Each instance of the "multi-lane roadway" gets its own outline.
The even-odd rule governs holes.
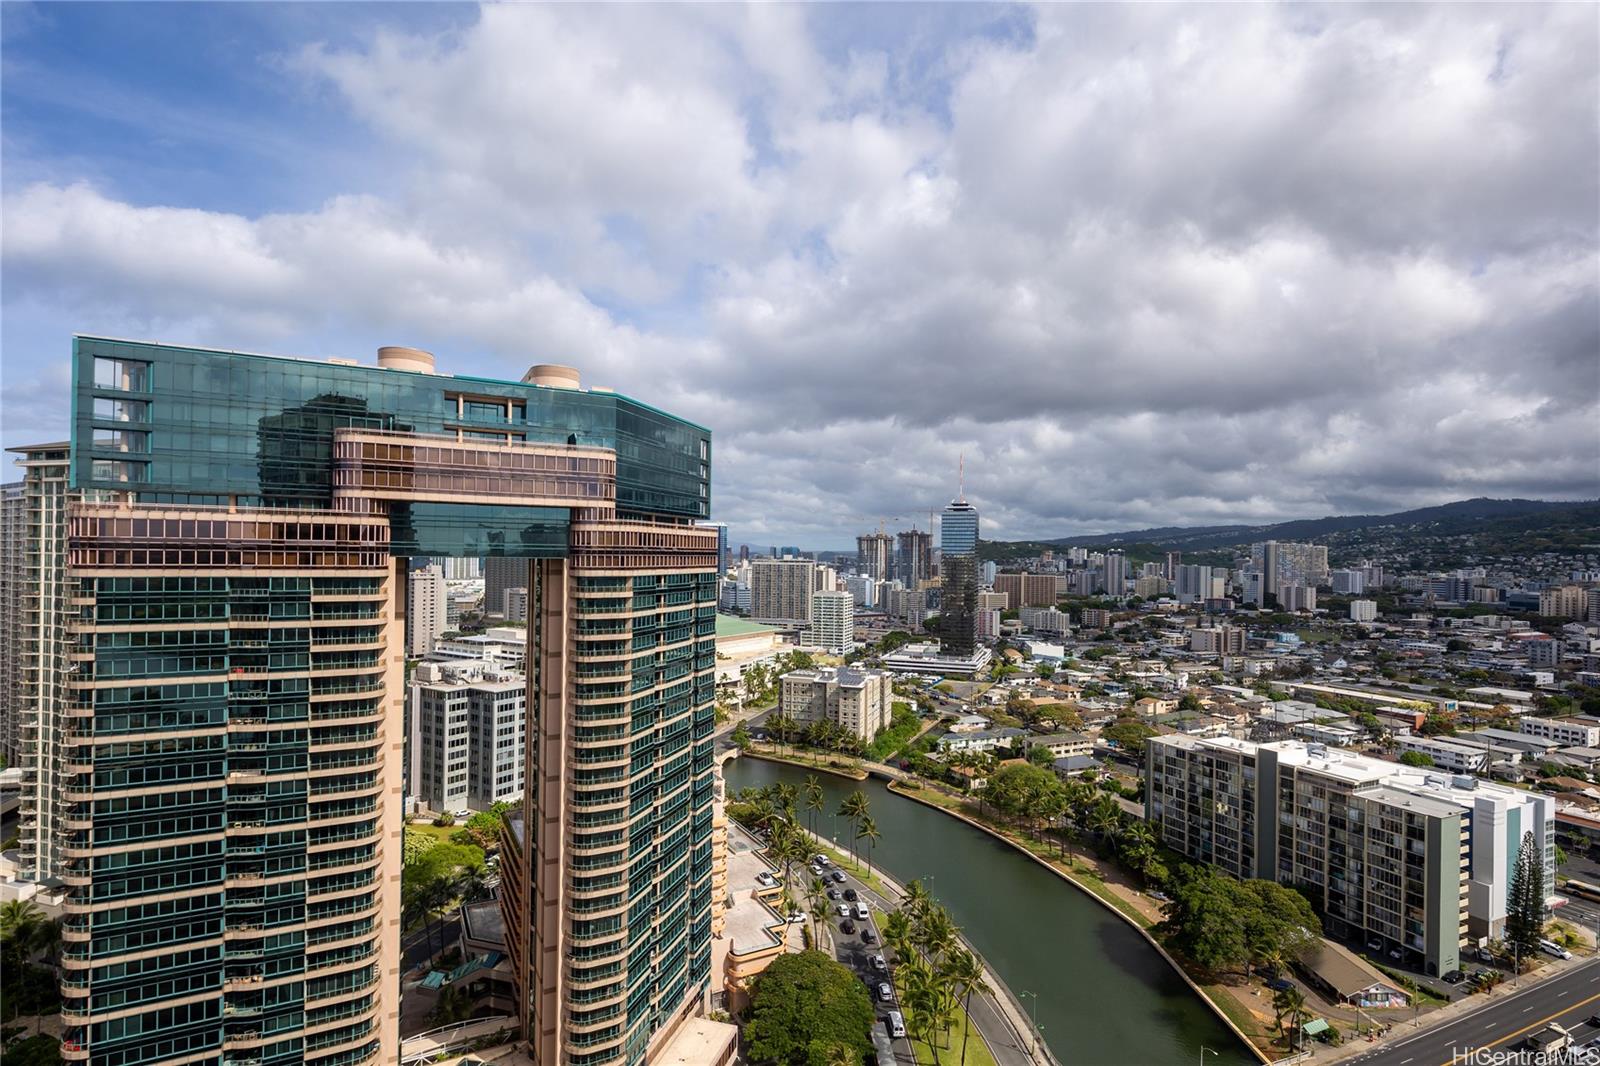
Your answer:
[[[1401,1035],[1406,1023],[1396,1023],[1396,1038],[1347,1062],[1367,1066],[1461,1066],[1477,1062],[1516,1061],[1503,1057],[1519,1051],[1527,1036],[1555,1022],[1569,1029],[1583,1024],[1583,1039],[1600,1032],[1600,1027],[1586,1026],[1588,1018],[1600,1013],[1600,958],[1581,964],[1558,976],[1527,984],[1519,989],[1504,984],[1486,1000],[1487,1005],[1450,1022],[1428,1028],[1411,1037]]]

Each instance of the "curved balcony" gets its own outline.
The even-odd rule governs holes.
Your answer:
[[[574,1033],[588,1032],[606,1026],[622,1016],[624,1007],[620,1001],[623,997],[619,994],[616,998],[618,1002],[608,1006],[597,1006],[592,1010],[586,1010],[581,1012],[569,1011],[567,1021],[568,1031]]]
[[[364,993],[377,986],[378,981],[375,976],[363,982],[357,982],[347,987],[330,991],[314,996],[307,994],[303,1005],[308,1008],[314,1004],[330,1004],[344,998]]]

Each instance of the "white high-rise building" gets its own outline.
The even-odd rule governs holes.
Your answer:
[[[851,596],[855,604],[868,609],[875,607],[877,603],[877,588],[878,582],[866,575],[853,575],[843,579],[844,588]]]
[[[854,649],[854,603],[850,593],[841,591],[817,591],[812,594],[811,605],[811,638],[813,643],[832,654],[842,655]]]
[[[1378,612],[1376,600],[1352,600],[1349,605],[1349,616],[1352,621],[1365,623],[1376,621]]]
[[[441,635],[448,630],[448,587],[442,569],[436,564],[429,564],[423,567],[410,570],[407,576],[407,654],[414,659],[428,655]]]

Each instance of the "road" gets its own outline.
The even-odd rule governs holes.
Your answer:
[[[414,932],[402,937],[402,968],[405,973],[428,960],[431,954],[434,958],[453,947],[460,930],[460,918],[459,909],[455,909],[446,914],[435,917]],[[442,953],[439,948],[441,936],[443,940]]]
[[[972,997],[971,1015],[975,1028],[989,1046],[999,1066],[1033,1066],[1034,1060],[1026,1037],[1017,1033],[995,1000],[992,992],[986,987]],[[891,1005],[878,1001],[876,990],[879,981],[887,979],[887,975],[878,973],[870,965],[870,957],[883,951],[881,941],[870,946],[862,941],[859,925],[855,934],[844,934],[840,928],[842,918],[837,912],[838,903],[845,902],[842,898],[831,903],[830,931],[836,957],[865,980],[881,1020]],[[846,880],[841,884],[828,880],[828,886],[839,890],[854,889],[860,899],[867,902],[872,913],[871,927],[878,934],[883,915],[893,908],[893,904],[852,876],[847,868],[842,870]],[[913,1066],[914,1061],[909,1042],[896,1039],[894,1046],[896,1061]],[[810,870],[796,876],[811,877]]]
[[[1600,959],[1577,966],[1566,973],[1515,991],[1504,986],[1487,1000],[1488,1005],[1447,1024],[1427,1029],[1408,1039],[1399,1033],[1406,1023],[1396,1023],[1398,1039],[1346,1062],[1366,1066],[1459,1066],[1466,1061],[1496,1061],[1491,1055],[1518,1050],[1526,1035],[1554,1021],[1570,1028],[1600,1011]],[[1600,1029],[1584,1025],[1580,1041],[1600,1033]],[[1482,1049],[1475,1058],[1468,1055],[1475,1049]]]

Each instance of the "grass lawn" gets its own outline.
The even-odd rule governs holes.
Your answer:
[[[919,1038],[910,1041],[915,1060],[923,1065],[936,1063],[940,1066],[962,1066],[962,1041],[968,1022],[965,1012],[958,1003],[955,1015],[947,1037],[938,1031],[933,1034],[934,1046]],[[965,1066],[997,1066],[996,1061],[978,1031],[974,1027],[967,1041]],[[901,1006],[909,1032],[912,1028],[912,1013],[907,1007]],[[950,1045],[946,1047],[938,1046],[941,1042]]]
[[[449,843],[450,836],[462,828],[460,824],[447,827],[438,827],[433,825],[428,821],[418,821],[405,826],[407,832],[416,832],[435,837],[441,843]]]

